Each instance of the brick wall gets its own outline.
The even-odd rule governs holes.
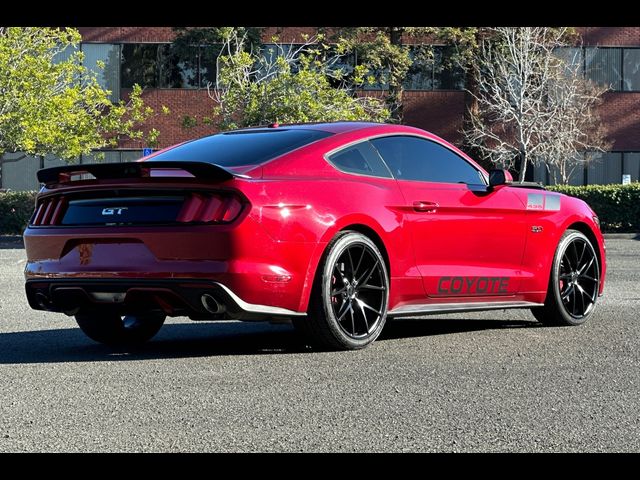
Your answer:
[[[600,113],[602,124],[606,126],[609,139],[613,141],[612,150],[633,151],[640,151],[640,92],[611,92],[604,94],[603,103],[600,107]]]
[[[461,91],[406,91],[404,95],[404,123],[430,131],[458,145],[462,138],[460,132],[464,115],[465,103],[465,93]]]
[[[584,46],[640,46],[640,27],[576,27],[576,29],[581,36]]]
[[[203,117],[211,117],[214,103],[209,97],[206,90],[170,89],[151,89],[143,92],[142,96],[146,104],[153,108],[156,113],[145,124],[146,131],[154,127],[160,131],[159,143],[161,148],[191,139],[215,133],[216,129],[213,125],[206,125],[202,123]],[[191,128],[182,128],[182,121],[185,116],[195,117],[198,121],[198,125]],[[139,140],[122,142],[121,148],[141,148],[145,146]],[[163,104],[170,109],[170,115],[163,115],[162,108]],[[122,90],[123,99],[128,95],[129,90]]]
[[[312,36],[317,33],[317,27],[265,27],[262,36],[263,41],[268,44],[273,36],[277,36],[281,43],[304,43],[303,35]]]
[[[175,35],[171,27],[78,27],[78,30],[82,36],[83,41],[88,42],[120,43],[157,42],[171,42]]]

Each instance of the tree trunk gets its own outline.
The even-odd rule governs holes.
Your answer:
[[[525,181],[526,172],[527,168],[528,160],[526,153],[527,152],[520,152],[520,157],[521,161],[520,163],[519,182],[521,183]]]
[[[570,171],[568,174],[567,170],[567,166],[566,161],[562,161],[560,164],[560,172],[562,184],[567,185],[569,182]]]
[[[400,124],[403,120],[403,106],[402,102],[403,92],[402,81],[396,73],[397,66],[392,62],[389,66],[389,88],[386,102],[391,114],[392,122]],[[397,27],[389,27],[389,38],[392,45],[400,47],[402,46],[402,29]]]

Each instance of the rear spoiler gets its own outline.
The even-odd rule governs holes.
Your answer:
[[[247,178],[249,177],[231,171],[221,166],[205,162],[189,161],[156,161],[151,160],[142,162],[102,163],[71,165],[47,168],[38,170],[37,175],[39,182],[46,184],[62,183],[70,180],[71,176],[80,175],[89,173],[97,179],[113,179],[147,177],[151,176],[151,169],[159,169],[163,170],[172,169],[185,171],[199,179],[225,181],[236,177]]]

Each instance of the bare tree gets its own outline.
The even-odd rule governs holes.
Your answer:
[[[578,152],[603,150],[606,146],[595,109],[604,90],[591,84],[583,78],[578,68],[569,64],[554,52],[560,47],[566,46],[567,28],[529,27],[499,27],[490,30],[490,35],[482,39],[475,68],[478,88],[476,93],[470,92],[477,100],[478,110],[470,113],[470,122],[464,133],[466,141],[493,162],[511,169],[519,167],[518,178],[520,182],[524,181],[528,165],[543,161],[554,174],[558,171],[563,182],[567,181],[578,162],[587,162],[592,155],[579,156]]]
[[[610,88],[583,79],[581,60],[564,58],[564,71],[559,81],[552,83],[548,101],[553,114],[548,132],[546,158],[539,159],[546,167],[554,183],[567,184],[577,168],[588,164],[596,158],[598,153],[609,149],[611,144],[605,141],[606,132],[601,123],[596,109],[602,102],[601,95]]]

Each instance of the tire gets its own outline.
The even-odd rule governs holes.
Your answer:
[[[598,259],[594,247],[589,239],[581,232],[569,229],[564,233],[559,242],[556,250],[552,266],[546,299],[543,307],[537,307],[531,309],[535,318],[543,324],[557,326],[575,326],[583,324],[593,313],[597,304],[600,281],[600,271]]]
[[[75,318],[80,328],[88,337],[97,342],[112,346],[129,345],[138,345],[144,343],[156,335],[164,323],[166,316],[158,313],[149,313],[137,315],[129,315],[121,316],[117,314],[105,313],[87,313],[75,315]]]
[[[389,278],[385,262],[375,243],[360,233],[346,231],[336,236],[328,246],[318,269],[312,290],[307,317],[295,319],[294,325],[313,347],[328,350],[356,350],[366,347],[378,338],[386,322],[389,288]]]

